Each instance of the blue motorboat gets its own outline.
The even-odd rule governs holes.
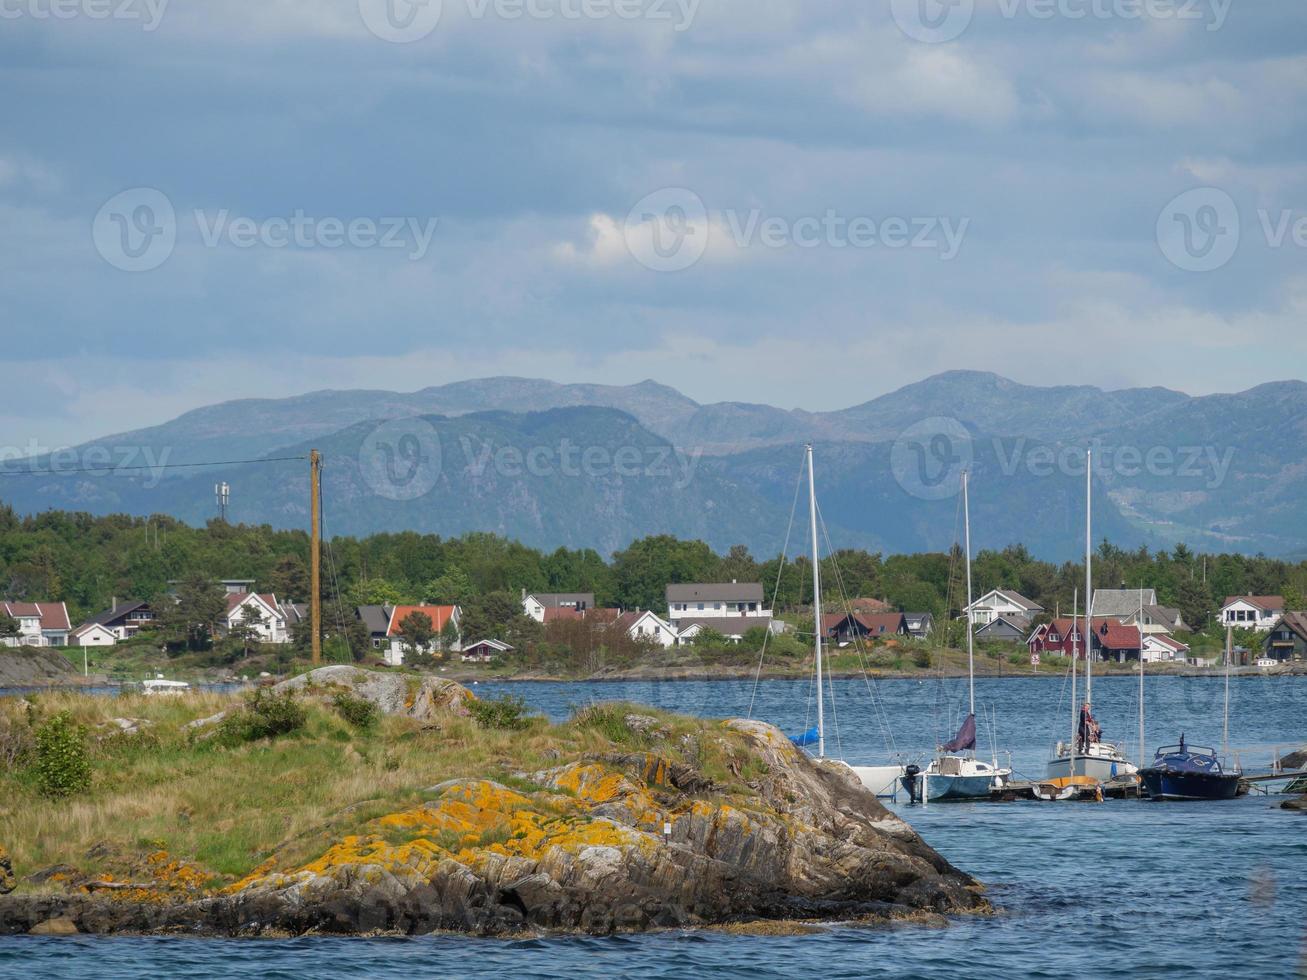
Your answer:
[[[1164,746],[1157,750],[1152,765],[1141,770],[1139,774],[1148,795],[1155,800],[1231,800],[1237,795],[1242,774],[1238,771],[1226,771],[1213,748],[1187,745],[1183,734],[1178,745]]]

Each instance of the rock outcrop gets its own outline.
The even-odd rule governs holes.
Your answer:
[[[346,665],[333,665],[319,668],[279,683],[273,689],[277,691],[312,691],[318,689],[342,689],[376,704],[384,714],[410,717],[422,722],[432,721],[440,711],[452,711],[458,714],[466,714],[465,703],[474,696],[465,688],[455,682],[436,677],[376,672]]]
[[[84,932],[181,932],[224,935],[423,933],[448,930],[496,936],[544,929],[593,933],[773,920],[925,917],[988,909],[979,885],[927,846],[908,825],[887,811],[842,764],[813,762],[772,726],[739,719],[677,737],[655,718],[631,715],[645,730],[630,742],[559,761],[551,768],[492,779],[458,777],[425,790],[425,801],[367,821],[308,861],[275,854],[242,880],[215,888],[202,870],[160,852],[134,870],[133,880],[73,881],[63,894],[17,894],[0,899],[0,932],[27,932],[52,922]],[[285,684],[318,687],[342,683],[395,713],[420,717],[462,707],[468,692],[440,681],[422,682],[415,695],[403,679],[345,668],[325,668]]]

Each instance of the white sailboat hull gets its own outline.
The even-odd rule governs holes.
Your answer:
[[[1137,774],[1138,768],[1116,752],[1081,753],[1061,755],[1049,761],[1046,768],[1046,779],[1069,778],[1073,773],[1073,761],[1075,775],[1088,777],[1102,783]]]
[[[892,798],[896,796],[899,786],[899,781],[905,772],[905,767],[901,765],[880,765],[878,766],[850,766],[864,787],[879,797]]]

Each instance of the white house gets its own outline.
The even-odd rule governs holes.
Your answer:
[[[1282,596],[1261,596],[1248,595],[1227,597],[1220,614],[1220,620],[1223,625],[1246,629],[1252,629],[1262,632],[1269,632],[1285,611],[1285,603]]]
[[[665,593],[670,624],[678,627],[682,621],[693,619],[747,618],[771,620],[773,611],[765,607],[763,587],[761,583],[733,583],[693,583],[667,585]]]
[[[75,629],[70,635],[71,645],[83,647],[102,647],[115,646],[120,640],[113,630],[99,622],[89,622]]]
[[[250,592],[227,592],[227,611],[219,623],[220,631],[227,634],[235,627],[242,624],[251,627],[253,637],[258,643],[283,644],[291,642],[285,615],[275,595]]]
[[[413,613],[422,613],[431,620],[433,634],[431,639],[426,645],[427,652],[432,653],[442,649],[442,632],[450,622],[460,634],[450,646],[451,653],[461,651],[461,609],[457,606],[415,605],[402,605],[391,608],[387,630],[387,642],[384,648],[384,660],[392,666],[402,666],[407,650],[414,644],[405,638],[402,624]]]
[[[995,589],[975,600],[963,610],[970,615],[972,626],[979,627],[986,625],[1001,617],[1009,619],[1017,617],[1029,620],[1034,618],[1044,611],[1042,606],[1011,590]]]
[[[538,622],[543,623],[548,619],[550,610],[566,610],[571,613],[582,614],[595,607],[595,598],[593,593],[524,593],[522,599],[523,613]]]
[[[678,639],[678,632],[673,625],[651,611],[622,613],[617,620],[617,624],[626,630],[631,639],[653,641],[666,648],[675,645]]]
[[[18,636],[0,637],[0,643],[11,647],[22,646],[42,647],[67,645],[71,627],[66,605],[62,602],[2,602],[0,609],[18,624]]]
[[[1160,633],[1144,633],[1142,654],[1144,662],[1167,662],[1176,661],[1183,662],[1187,660],[1190,649],[1187,645],[1166,634]]]

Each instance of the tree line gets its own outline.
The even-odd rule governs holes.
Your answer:
[[[807,558],[756,557],[741,545],[719,555],[704,543],[660,535],[644,537],[606,558],[592,549],[538,550],[490,533],[474,532],[456,538],[401,532],[330,539],[323,552],[324,625],[352,616],[356,605],[432,602],[464,605],[474,631],[494,629],[519,610],[520,591],[593,591],[600,606],[665,611],[664,590],[668,583],[699,581],[762,581],[767,599],[782,613],[811,607],[811,569]],[[0,505],[0,592],[10,601],[65,601],[75,624],[109,607],[112,600],[150,600],[189,582],[206,617],[215,598],[198,580],[255,579],[258,590],[292,601],[308,601],[308,533],[215,521],[196,528],[166,516],[144,518],[51,511],[23,518]],[[1160,603],[1179,608],[1190,626],[1202,630],[1228,594],[1284,594],[1289,608],[1302,609],[1307,595],[1307,563],[1235,554],[1201,554],[1180,543],[1169,551],[1123,550],[1105,541],[1098,548],[1094,570],[1098,588],[1156,588]],[[848,549],[822,559],[824,606],[837,610],[842,598],[876,597],[903,611],[933,613],[938,620],[954,616],[965,603],[962,556],[956,547],[951,552],[891,555]],[[1083,589],[1083,564],[1039,561],[1022,545],[982,551],[972,558],[975,595],[1000,587],[1016,590],[1054,613],[1070,614],[1075,589]]]

